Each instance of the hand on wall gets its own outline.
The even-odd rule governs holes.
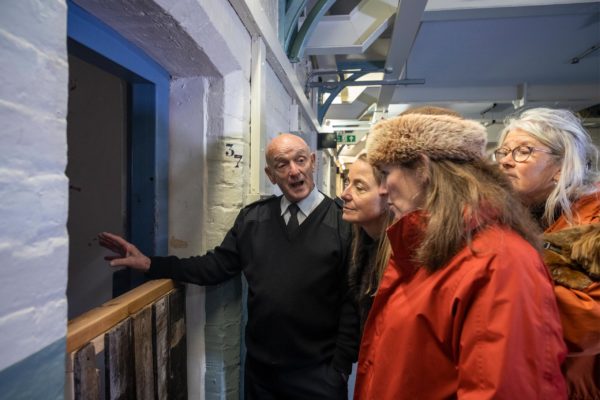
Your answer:
[[[124,266],[145,272],[149,270],[151,261],[147,256],[146,256],[133,245],[121,237],[117,235],[106,232],[103,232],[98,235],[99,243],[101,246],[113,251],[117,255],[110,255],[105,257],[106,260],[110,261],[110,267],[120,267]]]

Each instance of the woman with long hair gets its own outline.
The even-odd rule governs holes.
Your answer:
[[[347,184],[341,196],[344,201],[343,216],[344,220],[353,224],[354,233],[351,249],[351,259],[349,269],[349,286],[359,314],[361,333],[378,286],[380,278],[389,259],[390,252],[389,243],[385,235],[385,230],[391,221],[392,216],[389,211],[387,204],[387,197],[379,194],[379,187],[381,183],[381,174],[367,162],[366,154],[359,155],[349,169]]]
[[[567,394],[560,367],[566,353],[550,276],[539,255],[539,235],[527,211],[512,194],[509,183],[494,165],[483,160],[486,137],[485,128],[479,123],[448,115],[428,115],[410,114],[380,122],[372,129],[367,142],[368,160],[383,173],[381,192],[386,196],[397,221],[386,231],[393,251],[383,275],[365,327],[360,349],[355,398],[384,400],[465,398],[488,399],[563,399]]]
[[[500,145],[493,154],[502,172],[506,174],[519,198],[528,208],[544,232],[545,246],[544,257],[555,281],[555,290],[565,338],[569,353],[563,368],[566,378],[569,395],[571,399],[600,399],[600,226],[594,224],[600,223],[600,193],[598,189],[598,151],[578,118],[568,110],[541,108],[526,110],[521,115],[508,119],[499,140]]]

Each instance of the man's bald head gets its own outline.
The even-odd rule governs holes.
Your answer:
[[[300,201],[308,196],[314,187],[314,175],[315,155],[311,152],[307,143],[301,138],[292,134],[287,133],[283,133],[272,140],[267,146],[265,154],[267,166],[265,167],[265,171],[271,183],[277,184],[287,199],[292,202],[296,202]]]
[[[271,165],[274,157],[276,154],[287,148],[297,148],[304,147],[307,153],[310,153],[310,149],[308,145],[301,137],[288,133],[282,133],[271,140],[268,144],[266,148],[266,152],[265,156],[267,165]]]

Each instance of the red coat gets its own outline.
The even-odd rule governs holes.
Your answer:
[[[583,290],[570,289],[562,286],[555,286],[555,290],[565,339],[569,350],[569,354],[563,367],[567,382],[568,390],[570,399],[600,399],[600,282],[595,282]],[[574,216],[573,225],[569,224],[563,215],[545,232],[556,232],[574,225],[581,225],[600,222],[600,195],[596,193],[582,198],[573,206]]]
[[[476,235],[471,246],[478,254],[465,247],[443,268],[431,274],[411,262],[412,251],[418,243],[423,217],[420,212],[412,212],[387,230],[394,254],[385,271],[367,321],[361,346],[355,392],[356,400],[449,399],[566,399],[566,390],[560,367],[566,353],[557,308],[550,277],[537,252],[523,239],[513,231],[496,226],[485,229]]]

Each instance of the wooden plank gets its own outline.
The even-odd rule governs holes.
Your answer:
[[[94,338],[102,334],[129,316],[133,315],[144,307],[150,304],[176,287],[174,281],[167,279],[150,281],[138,287],[123,295],[111,300],[100,307],[93,309],[86,313],[68,322],[67,347],[67,353],[70,353],[80,348]]]
[[[72,372],[66,372],[65,375],[65,383],[64,396],[64,400],[73,400],[75,399],[74,388],[74,373]]]
[[[134,354],[136,399],[154,399],[154,379],[153,356],[152,331],[152,307],[146,307],[132,317],[133,329]]]
[[[169,352],[168,329],[168,297],[166,296],[153,303],[153,331],[154,359],[153,365],[154,373],[155,394],[157,400],[164,400],[168,399],[168,393],[167,378],[169,367]]]
[[[79,400],[79,399],[92,400],[100,399],[100,381],[99,372],[96,366],[96,355],[94,347],[92,343],[88,343],[88,344],[75,353],[73,363],[74,385],[74,399]]]
[[[187,356],[185,326],[185,297],[183,288],[171,292],[168,296],[169,302],[169,337],[170,349],[169,378],[168,382],[169,394],[169,399],[183,400],[187,399]]]
[[[106,398],[110,400],[114,400],[135,399],[134,367],[133,358],[132,333],[132,320],[129,318],[116,326],[105,335],[105,348]]]
[[[75,397],[74,374],[73,370],[74,366],[74,359],[75,353],[67,353],[65,359],[65,381],[64,400],[74,400]]]

